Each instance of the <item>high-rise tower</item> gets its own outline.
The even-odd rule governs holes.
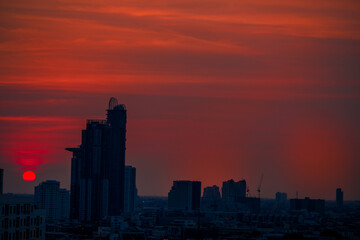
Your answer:
[[[336,191],[336,197],[337,209],[338,211],[342,211],[343,209],[343,192],[341,188],[337,188]]]
[[[118,216],[124,211],[124,178],[125,156],[126,130],[126,110],[125,105],[118,104],[116,98],[111,98],[109,102],[109,106],[106,120],[87,120],[86,129],[82,131],[82,141],[79,148],[67,148],[67,150],[73,152],[71,175],[71,218],[89,222],[95,222],[110,216]]]
[[[126,127],[127,117],[125,105],[122,104],[118,105],[116,98],[111,98],[109,102],[109,108],[107,111],[107,125],[109,129],[109,138],[105,148],[107,163],[108,174],[109,184],[109,216],[117,216],[121,214],[124,209],[124,184],[125,154],[126,146],[125,148],[126,138]]]

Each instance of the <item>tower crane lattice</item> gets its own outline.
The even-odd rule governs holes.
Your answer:
[[[261,178],[257,189],[258,195],[259,200],[260,198],[261,187],[263,179],[263,175],[262,173]]]

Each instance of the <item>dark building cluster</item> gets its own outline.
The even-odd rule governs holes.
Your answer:
[[[0,194],[0,240],[10,240],[23,239],[42,240],[46,239],[45,236],[45,210],[37,207],[35,203],[32,195],[24,195],[4,194]]]
[[[277,192],[274,199],[260,199],[262,177],[255,197],[251,196],[245,179],[223,181],[221,188],[215,185],[204,187],[202,195],[202,186],[200,181],[180,180],[174,181],[167,197],[138,197],[136,185],[136,168],[125,165],[127,111],[124,105],[118,103],[115,98],[110,98],[106,120],[87,120],[86,129],[82,130],[81,143],[78,147],[65,149],[72,152],[71,167],[71,191],[60,188],[60,182],[53,180],[47,180],[35,187],[33,196],[23,196],[11,194],[2,194],[3,170],[0,170],[0,219],[1,225],[0,240],[29,239],[102,239],[116,240],[137,239],[260,239],[360,239],[360,202],[350,202],[344,203],[343,192],[339,187],[336,191],[336,201],[326,201],[321,199],[299,198],[288,199],[287,193]]]
[[[325,209],[325,200],[319,199],[311,199],[308,197],[304,198],[306,199],[290,199],[290,209],[293,211],[306,210],[310,212],[316,212],[323,213]]]
[[[203,196],[201,199],[201,182],[197,181],[174,181],[171,189],[168,194],[168,211],[196,211],[200,210],[211,211],[233,211],[244,212],[248,211],[253,212],[260,212],[260,198],[246,196],[247,190],[246,181],[243,180],[236,182],[232,179],[227,181],[223,182],[222,189],[222,194],[220,195],[219,187],[215,185],[204,188]]]

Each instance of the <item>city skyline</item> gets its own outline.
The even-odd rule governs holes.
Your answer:
[[[237,177],[229,179],[230,178],[228,178],[220,183],[219,184],[215,183],[214,186],[219,186],[223,185],[221,189],[225,188],[224,187],[224,183],[232,182],[237,181],[241,182],[245,182],[245,186],[243,190],[243,195],[245,195],[246,182],[244,178],[235,178]],[[125,106],[124,104],[120,104],[118,105],[117,99],[113,97],[112,96],[108,104],[108,107],[107,112],[108,110],[107,116],[109,116],[109,109],[111,113],[111,105],[113,105],[112,108],[116,106],[120,106],[123,110],[127,111]],[[91,119],[87,119],[86,122],[87,125],[95,123],[96,124],[105,124],[110,120],[101,120],[97,119],[95,120]],[[246,190],[249,191],[249,197],[257,197],[258,195],[258,191],[257,193],[258,187],[257,189],[254,182],[252,191],[249,189]],[[65,150],[75,153],[73,157],[78,154],[76,153],[80,148],[66,148]],[[51,179],[38,179],[36,182],[38,183],[42,183],[45,181],[57,181],[59,180]],[[194,179],[185,179],[180,177],[178,180],[173,179],[172,182],[181,181],[194,181]],[[290,192],[290,196],[298,198],[299,197],[299,193],[297,190],[293,196]],[[201,187],[201,192],[207,187],[212,187],[207,185]],[[28,193],[32,194],[32,192],[20,192],[14,191],[11,193]],[[306,193],[300,196],[303,197],[309,197],[310,195]],[[273,198],[273,196],[266,196],[262,198],[269,199]],[[156,196],[165,197],[165,195],[151,195],[151,194],[147,196]],[[31,181],[27,182],[36,186],[35,182]],[[71,186],[67,187],[67,186],[64,187],[70,191],[71,187]],[[334,197],[326,200],[336,200]],[[196,181],[202,181],[195,178]],[[70,165],[72,166],[71,162],[70,160]],[[80,143],[79,147],[82,145]],[[223,198],[223,195],[220,196]],[[114,102],[115,100],[115,103],[111,103]],[[262,181],[261,178],[260,181]],[[125,122],[126,124],[126,119]],[[81,130],[84,131],[86,130]]]
[[[360,74],[358,64],[360,60],[360,2],[351,0],[342,2],[321,0],[309,3],[302,1],[228,1],[212,0],[207,2],[181,1],[131,1],[120,3],[112,0],[98,1],[34,1],[15,0],[0,2],[0,65],[0,168],[4,169],[4,192],[32,193],[34,187],[45,180],[58,180],[63,188],[70,189],[70,167],[71,155],[65,148],[79,145],[79,131],[85,127],[87,119],[104,119],[108,99],[113,96],[128,107],[126,163],[136,168],[136,179],[139,195],[166,196],[174,180],[202,181],[202,187],[218,185],[230,179],[237,181],[245,178],[252,196],[256,196],[260,178],[264,174],[261,197],[273,199],[276,192],[286,192],[289,199],[297,196],[335,200],[334,189],[341,188],[344,192],[344,200],[360,200],[360,190],[355,184],[360,181],[360,154],[358,150],[360,141]],[[24,182],[21,175],[28,170],[34,171],[37,177],[34,182]]]

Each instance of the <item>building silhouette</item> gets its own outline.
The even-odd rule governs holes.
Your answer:
[[[171,211],[177,210],[192,211],[199,210],[200,208],[201,190],[201,182],[199,181],[174,181],[171,189],[168,194],[168,209]]]
[[[336,191],[336,197],[337,209],[338,211],[342,211],[343,207],[343,192],[341,188],[337,188]]]
[[[206,187],[205,186],[203,193],[201,204],[201,208],[205,210],[215,211],[219,210],[221,199],[220,190],[219,192],[219,187],[215,185],[212,186]]]
[[[68,220],[70,215],[70,194],[69,190],[61,188],[59,190],[60,212],[60,220]]]
[[[71,167],[71,218],[81,221],[88,222],[95,222],[104,219],[109,216],[119,216],[124,210],[124,179],[125,157],[126,127],[127,116],[125,106],[118,103],[115,98],[111,98],[109,102],[109,106],[106,120],[87,120],[86,129],[82,131],[81,145],[77,148],[66,148],[73,153]]]
[[[127,212],[133,212],[135,208],[135,203],[137,195],[136,182],[136,168],[135,168],[131,166],[125,166],[125,171],[124,198],[124,211]]]
[[[232,179],[224,182],[223,181],[222,190],[222,200],[226,202],[230,202],[241,201],[245,199],[246,197],[246,182],[247,181],[243,180],[236,182]]]
[[[79,220],[80,220],[80,210],[79,212],[80,206],[80,164],[82,155],[82,151],[81,148],[67,148],[66,150],[70,151],[74,154],[73,155],[71,162],[71,175],[70,196],[70,219]]]
[[[55,223],[60,220],[65,220],[69,218],[69,207],[70,195],[68,190],[60,188],[60,182],[52,180],[48,180],[39,184],[39,185],[35,187],[35,193],[34,197],[36,206],[41,209],[45,209],[46,213],[46,221]]]
[[[276,207],[279,209],[284,209],[286,207],[287,201],[287,193],[278,192],[277,191],[275,195],[276,203]]]
[[[219,188],[218,186],[214,185],[212,186],[206,187],[204,188],[202,200],[207,201],[216,201],[221,199]]]
[[[2,169],[0,169],[0,194],[3,194],[3,180],[4,170]]]
[[[0,194],[0,224],[1,222],[0,231],[0,239],[24,239],[41,240],[45,239],[45,210],[37,208],[34,202],[33,196],[29,196],[10,194]]]

